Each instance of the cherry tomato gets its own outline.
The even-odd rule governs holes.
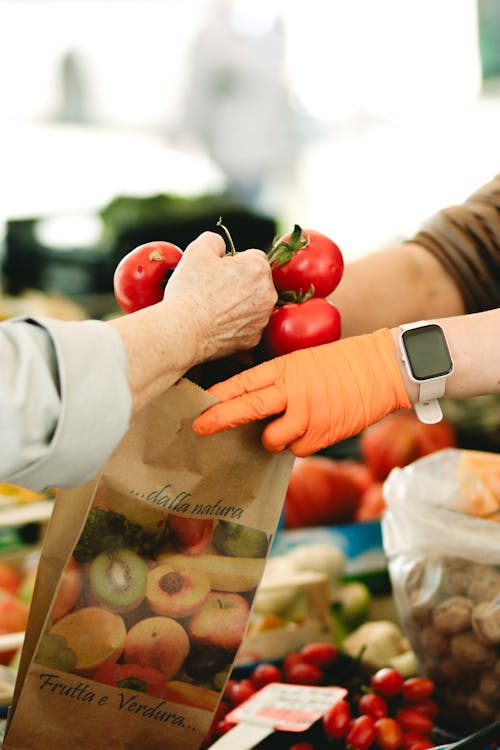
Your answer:
[[[415,710],[425,714],[431,718],[431,719],[435,719],[439,712],[439,707],[436,701],[429,697],[421,700],[417,702],[409,704],[407,707],[411,706]]]
[[[402,691],[402,695],[404,699],[410,702],[417,702],[429,697],[434,692],[435,686],[434,681],[430,678],[418,676],[416,677],[409,678],[404,681]]]
[[[405,731],[412,731],[417,732],[425,736],[431,733],[434,725],[433,720],[428,716],[412,708],[404,708],[397,712],[396,717],[399,722]]]
[[[315,230],[307,229],[302,230],[300,226],[295,225],[293,232],[286,234],[275,242],[269,254],[274,284],[279,293],[293,291],[297,294],[305,294],[312,285],[314,289],[313,294],[317,297],[327,297],[338,285],[343,275],[344,265],[342,254],[338,246],[326,236]]]
[[[322,717],[322,723],[324,731],[328,738],[333,739],[341,739],[347,732],[351,722],[351,711],[349,702],[344,699],[340,699],[330,707]]]
[[[346,738],[346,745],[353,750],[368,750],[374,742],[376,737],[375,721],[372,716],[362,715],[352,720]]]
[[[291,652],[285,656],[282,662],[282,669],[285,679],[288,680],[288,676],[291,669],[293,667],[297,664],[303,663],[302,657],[299,652]]]
[[[427,739],[423,739],[425,740],[420,740],[415,742],[408,747],[408,750],[430,750],[436,747],[434,742]]]
[[[392,668],[386,667],[379,669],[373,676],[372,674],[371,683],[372,689],[384,696],[391,696],[398,695],[402,690],[404,679],[398,671]]]
[[[320,685],[323,683],[324,676],[322,670],[315,665],[302,662],[290,667],[287,674],[287,678],[289,683],[315,686]]]
[[[282,680],[282,674],[280,669],[275,665],[268,663],[262,663],[257,665],[253,671],[250,678],[252,683],[257,690],[260,689],[266,685],[274,682],[278,682]]]
[[[419,747],[420,750],[424,750],[424,745],[432,747],[432,744],[426,744],[430,742],[428,738],[418,732],[408,731],[403,731],[402,746],[402,750],[413,750],[413,748]],[[423,746],[420,748],[421,744]]]
[[[334,644],[328,643],[310,643],[303,647],[300,652],[303,660],[306,663],[315,665],[322,669],[332,666],[338,658],[338,649]]]
[[[326,299],[312,297],[303,302],[286,304],[276,307],[273,311],[262,335],[262,343],[265,350],[273,357],[289,353],[296,350],[333,342],[339,339],[341,334],[341,318],[338,309]]]
[[[375,693],[366,693],[360,698],[358,706],[360,714],[366,714],[371,716],[376,720],[380,718],[388,716],[388,707],[386,701],[382,696]]]
[[[237,680],[231,678],[227,680],[223,693],[223,699],[230,700],[230,692],[233,685],[237,684]]]
[[[383,750],[397,750],[401,747],[403,736],[403,731],[398,721],[391,717],[384,716],[375,721],[376,737],[377,745]]]
[[[221,737],[233,728],[235,727],[235,723],[228,720],[224,718],[218,722],[215,726],[214,731],[214,739],[217,739]]]
[[[122,258],[115,271],[113,280],[115,297],[119,305],[125,313],[130,313],[157,303],[163,299],[164,290],[169,277],[183,256],[180,248],[171,243],[163,241],[156,241],[146,243],[137,247]]]
[[[229,692],[229,698],[230,702],[233,707],[238,706],[252,696],[256,692],[252,682],[248,679],[243,679],[231,686]]]

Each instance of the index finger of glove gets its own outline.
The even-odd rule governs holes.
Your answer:
[[[280,413],[286,409],[286,398],[275,386],[242,395],[230,400],[216,404],[205,411],[193,422],[193,429],[197,434],[205,436],[217,433],[233,427]]]
[[[249,393],[264,389],[274,384],[279,374],[275,359],[268,361],[244,371],[226,380],[216,384],[209,388],[208,392],[220,400],[224,401]]]

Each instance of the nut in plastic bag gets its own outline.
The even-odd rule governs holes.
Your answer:
[[[420,671],[436,681],[436,697],[442,710],[437,721],[445,728],[461,735],[481,727],[500,717],[500,522],[500,455],[454,449],[448,449],[427,456],[402,469],[394,469],[383,486],[387,509],[382,521],[382,534],[397,611],[419,663]]]

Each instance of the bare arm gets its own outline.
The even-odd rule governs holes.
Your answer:
[[[346,265],[342,281],[329,299],[339,308],[342,318],[342,336],[347,337],[373,331],[383,327],[392,327],[401,323],[424,319],[462,315],[465,311],[460,293],[454,282],[434,256],[421,246],[409,243],[404,245],[379,251]]]
[[[331,298],[341,311],[343,322],[343,336],[359,334],[382,327],[422,319],[445,317],[500,308],[500,174],[477,190],[461,204],[443,208],[424,222],[413,238],[397,247],[376,252],[348,265],[345,270],[343,279]]]

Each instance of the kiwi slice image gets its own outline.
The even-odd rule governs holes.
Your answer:
[[[128,549],[120,549],[110,553],[104,552],[99,554],[90,564],[89,575],[91,590],[94,597],[99,603],[111,611],[118,613],[131,611],[141,604],[145,596],[147,580],[147,567],[145,561],[136,553]]]

